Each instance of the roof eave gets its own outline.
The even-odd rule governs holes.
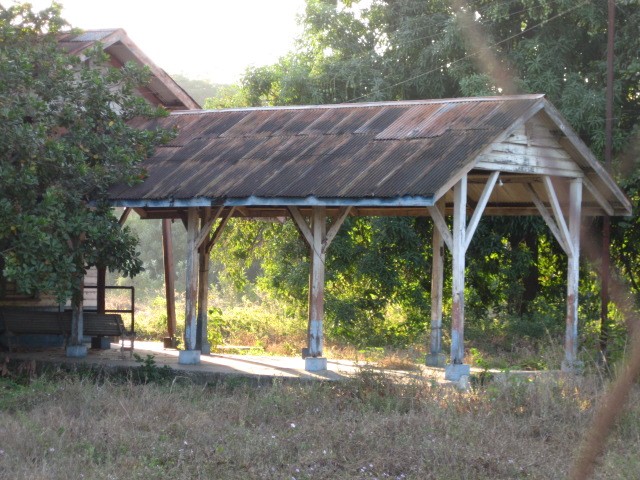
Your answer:
[[[336,197],[326,198],[319,198],[314,196],[300,197],[262,197],[250,196],[250,197],[218,199],[202,197],[190,199],[119,199],[111,201],[111,205],[115,207],[146,208],[179,208],[220,206],[227,207],[287,207],[291,206],[302,207],[315,207],[319,206],[332,207],[344,207],[349,206],[361,208],[368,207],[429,207],[435,204],[433,196],[405,196],[389,198],[341,198]]]

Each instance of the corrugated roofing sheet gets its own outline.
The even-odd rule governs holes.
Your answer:
[[[133,200],[154,201],[207,198],[218,204],[228,198],[359,198],[430,197],[524,114],[544,100],[542,95],[517,96],[299,107],[286,107],[175,113],[163,119],[136,123],[139,128],[178,128],[178,136],[167,146],[159,148],[157,154],[144,163],[149,175],[144,182],[133,187],[121,186],[112,189],[111,198],[115,201]]]

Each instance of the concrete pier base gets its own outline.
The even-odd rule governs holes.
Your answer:
[[[311,372],[327,370],[327,359],[323,357],[305,357],[305,370]]]
[[[566,359],[561,362],[561,371],[567,373],[579,375],[584,372],[584,362],[578,361],[568,362]]]
[[[83,345],[71,345],[66,347],[66,356],[72,358],[83,358],[87,356],[88,350],[87,346]]]
[[[201,350],[179,350],[179,356],[178,363],[182,365],[200,365]]]
[[[466,364],[450,364],[445,366],[445,380],[457,382],[461,379],[462,376],[470,376],[470,365]]]

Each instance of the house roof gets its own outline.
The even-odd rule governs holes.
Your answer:
[[[583,198],[593,214],[601,214],[603,201],[610,206],[608,213],[630,214],[630,203],[606,171],[543,95],[510,96],[293,107],[279,107],[183,112],[176,112],[164,118],[137,122],[138,128],[176,128],[179,135],[143,164],[148,174],[146,181],[134,186],[115,186],[109,194],[114,204],[152,210],[196,206],[231,206],[252,209],[251,215],[275,215],[278,209],[290,205],[305,207],[316,205],[358,207],[361,214],[379,213],[386,208],[395,208],[396,214],[418,214],[441,198],[447,200],[451,186],[464,174],[470,173],[470,203],[482,193],[482,182],[492,168],[492,152],[510,138],[526,135],[529,123],[548,130],[554,143],[550,147],[533,147],[525,140],[523,158],[527,159],[534,148],[537,156],[562,154],[563,168],[574,168],[572,175],[584,176],[590,187]],[[503,188],[494,194],[487,207],[488,214],[527,214],[537,211],[521,179],[534,184],[538,163],[545,159],[553,164],[544,171],[556,172],[554,157],[528,160],[521,166],[509,164],[509,154],[496,160],[503,163],[496,170],[505,170]]]
[[[59,38],[59,45],[71,54],[82,56],[83,52],[99,42],[109,55],[114,66],[119,67],[130,61],[147,66],[151,72],[151,79],[149,85],[141,90],[141,94],[154,105],[161,105],[170,110],[184,110],[201,109],[200,105],[183,90],[165,71],[160,68],[134,44],[123,29],[105,29],[101,30],[88,30],[81,33],[71,32],[62,34]]]

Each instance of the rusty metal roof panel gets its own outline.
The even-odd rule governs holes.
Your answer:
[[[166,118],[135,125],[142,128],[177,127],[179,134],[167,147],[160,147],[156,155],[144,163],[149,175],[143,184],[132,187],[120,186],[111,190],[112,200],[150,200],[207,198],[217,202],[226,198],[390,198],[408,196],[430,197],[465,168],[469,168],[477,155],[529,111],[533,111],[545,99],[538,95],[298,107],[280,107],[175,113]]]

